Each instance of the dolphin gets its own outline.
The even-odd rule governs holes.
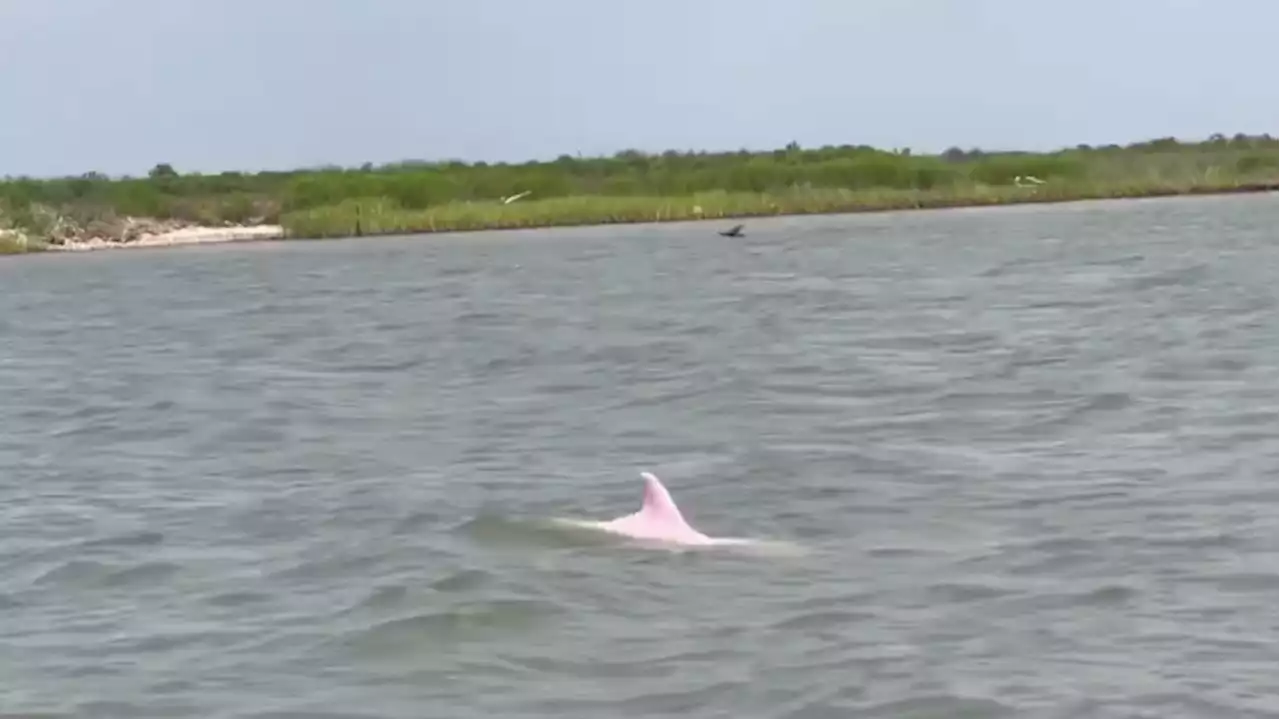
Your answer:
[[[739,546],[759,543],[755,540],[726,537],[711,537],[694,528],[687,522],[667,489],[655,475],[649,472],[640,472],[645,484],[641,508],[630,514],[606,521],[567,519],[559,519],[559,523],[580,528],[597,530],[627,538],[649,542],[686,547]]]

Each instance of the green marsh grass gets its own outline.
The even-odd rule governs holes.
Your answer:
[[[1043,153],[952,149],[932,155],[851,145],[804,149],[794,144],[772,151],[646,153],[628,149],[611,157],[573,158],[518,163],[406,162],[355,168],[332,167],[251,173],[185,174],[162,162],[145,177],[109,177],[93,171],[78,177],[42,179],[19,177],[0,180],[0,212],[33,237],[51,237],[68,228],[111,228],[123,217],[173,219],[196,224],[283,224],[288,237],[299,238],[705,219],[983,205],[1235,191],[1276,186],[1278,145],[1274,137],[1238,135],[1188,143],[1166,138],[1126,145],[1082,146]],[[500,199],[521,193],[528,195],[506,205]],[[1044,183],[1020,188],[1028,175]]]
[[[23,234],[0,231],[0,255],[6,255],[23,254],[44,251],[46,248],[43,242],[29,240],[27,236]]]
[[[1034,187],[983,186],[979,185],[927,190],[857,190],[809,188],[760,193],[705,192],[683,197],[627,197],[587,196],[545,199],[509,204],[498,202],[452,202],[426,209],[407,209],[386,198],[361,198],[287,214],[281,219],[289,238],[322,238],[361,235],[405,234],[630,223],[746,218],[775,215],[797,215],[984,206],[1117,198],[1132,198],[1233,191],[1252,188],[1229,182],[1154,182],[1135,179],[1130,182],[1051,184]]]

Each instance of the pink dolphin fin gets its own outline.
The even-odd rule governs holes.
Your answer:
[[[641,472],[645,484],[641,508],[637,512],[597,525],[602,529],[636,539],[654,540],[689,545],[708,545],[716,542],[690,526],[666,488],[656,476],[648,472]]]
[[[656,476],[648,472],[640,473],[645,483],[642,504],[639,511],[607,521],[572,519],[556,519],[557,523],[575,527],[607,532],[611,534],[667,546],[734,547],[756,547],[766,551],[780,550],[784,553],[798,552],[799,548],[786,543],[764,542],[754,539],[726,537],[710,537],[695,529],[688,523],[667,489]]]

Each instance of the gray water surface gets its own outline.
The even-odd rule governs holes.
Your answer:
[[[1277,198],[1267,195],[748,221],[745,239],[718,238],[711,223],[105,252],[0,261],[0,621],[0,716],[96,717],[1160,717],[1277,717]],[[691,521],[706,533],[788,541],[804,553],[670,552],[550,530],[549,517],[614,517],[639,507],[642,469],[661,475]]]

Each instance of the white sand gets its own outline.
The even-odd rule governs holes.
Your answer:
[[[190,227],[157,234],[144,234],[135,240],[127,242],[111,241],[95,238],[86,241],[70,242],[64,245],[50,245],[47,249],[57,251],[80,251],[185,245],[278,239],[283,238],[283,227],[276,225],[259,225],[242,227]]]

